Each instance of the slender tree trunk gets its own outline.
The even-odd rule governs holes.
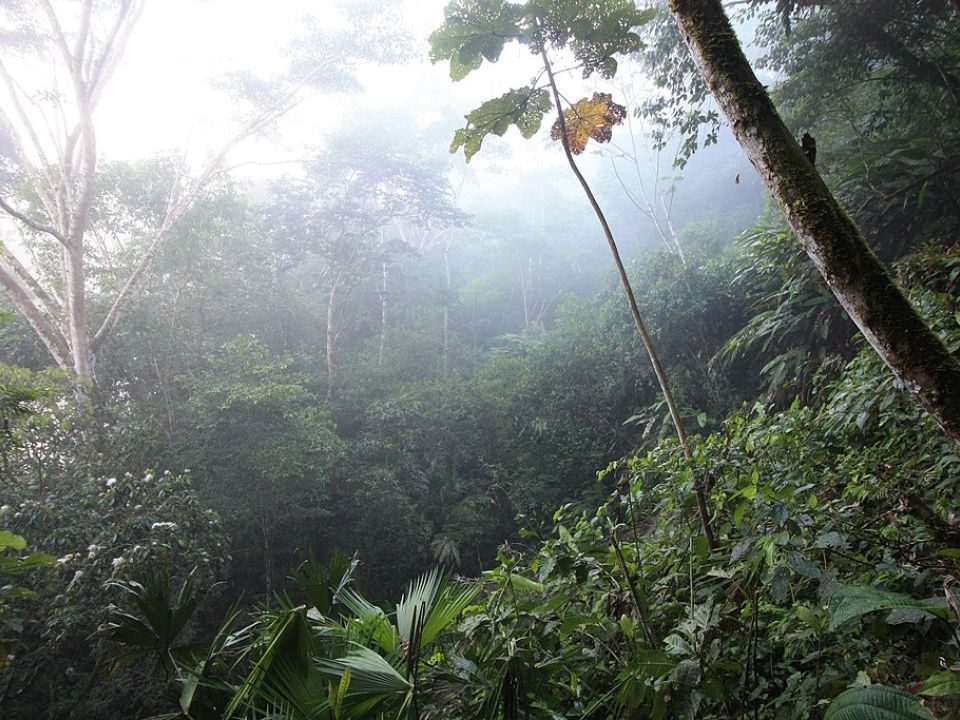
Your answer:
[[[262,541],[263,563],[266,602],[269,603],[272,596],[272,548],[270,534],[270,530],[271,522],[261,500],[261,527]]]
[[[520,286],[522,302],[523,316],[523,329],[526,330],[530,328],[530,316],[528,304],[528,277],[524,272],[522,261],[519,265]]]
[[[763,85],[757,79],[745,57],[720,0],[671,0],[671,9],[703,77],[728,118],[734,134],[781,207],[793,231],[835,295],[871,345],[907,389],[939,423],[949,437],[960,443],[960,365],[933,331],[921,319],[864,240],[856,225],[840,206],[777,113]]]
[[[541,49],[541,55],[553,95],[560,127],[560,138],[568,163],[581,186],[599,221],[616,267],[635,324],[649,358],[676,431],[685,458],[689,461],[693,459],[690,447],[667,377],[653,343],[640,314],[632,288],[611,229],[589,185],[577,166],[569,145],[562,105],[551,64],[545,50]],[[712,530],[706,495],[702,480],[697,478],[694,486],[699,520],[710,551],[716,548],[715,537]]]
[[[338,274],[332,279],[328,294],[328,301],[326,313],[326,330],[325,347],[328,379],[327,400],[331,398],[334,386],[335,364],[335,310],[336,296],[340,279]]]
[[[662,195],[658,198],[663,211],[668,234],[681,265],[685,267],[687,262],[679,235],[672,221],[672,216],[671,211],[664,200]]]
[[[444,247],[443,255],[444,275],[445,281],[442,322],[442,372],[443,378],[447,376],[449,369],[449,311],[451,288],[451,279],[449,257],[450,241]]]
[[[385,257],[382,262],[382,282],[380,294],[381,306],[381,323],[378,358],[378,367],[382,368],[383,364],[387,329],[387,299],[388,277],[388,266]]]
[[[652,192],[654,198],[658,201],[663,214],[662,220],[656,203],[650,199],[646,191],[644,178],[640,167],[636,145],[631,124],[629,128],[633,145],[633,154],[624,154],[632,163],[637,180],[637,186],[639,198],[635,198],[618,171],[616,159],[612,161],[611,166],[616,177],[626,196],[637,209],[652,222],[660,240],[667,246],[668,250],[676,255],[682,267],[686,265],[686,258],[678,235],[671,219],[672,209],[665,202],[663,193],[660,189],[660,181],[656,171]]]

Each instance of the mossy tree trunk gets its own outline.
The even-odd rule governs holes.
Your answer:
[[[953,439],[960,444],[960,366],[934,332],[924,323],[867,244],[854,222],[842,209],[773,106],[764,86],[759,82],[744,55],[734,31],[719,0],[670,0],[670,7],[704,79],[726,115],[738,141],[780,205],[795,234],[840,303],[894,374]]]

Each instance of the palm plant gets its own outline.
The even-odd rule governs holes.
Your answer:
[[[449,628],[477,594],[477,586],[456,588],[436,569],[411,582],[390,616],[339,579],[331,595],[319,594],[328,608],[341,604],[347,611],[337,619],[324,614],[318,609],[282,601],[280,610],[264,613],[258,638],[251,646],[252,666],[227,708],[225,717],[270,718],[274,720],[332,720],[368,718],[393,718],[413,720],[421,717],[421,696],[442,653],[432,653],[442,633]]]
[[[234,630],[240,612],[237,606],[230,608],[212,642],[186,642],[182,638],[191,619],[206,595],[206,591],[197,585],[195,570],[185,580],[176,594],[171,594],[167,572],[161,572],[150,576],[141,583],[133,580],[113,580],[108,585],[119,589],[129,601],[126,607],[115,605],[110,607],[111,619],[101,627],[100,633],[112,646],[114,663],[120,664],[143,658],[153,659],[155,673],[167,680],[175,679],[181,685],[177,701],[181,712],[167,717],[189,717],[195,720],[213,720],[221,716],[221,710],[231,696],[228,686],[217,677],[217,671],[225,668],[231,650],[244,642],[248,628]]]
[[[206,593],[196,585],[194,572],[185,580],[175,597],[171,596],[169,579],[165,571],[149,576],[143,583],[133,580],[113,580],[107,584],[121,591],[129,601],[128,607],[110,606],[111,619],[101,628],[102,635],[116,646],[115,661],[121,663],[140,657],[151,657],[155,663],[155,671],[170,678],[179,662],[186,661],[198,651],[200,645],[179,642],[181,635]]]

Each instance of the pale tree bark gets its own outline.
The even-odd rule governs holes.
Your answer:
[[[528,330],[530,326],[530,315],[528,301],[528,287],[529,275],[525,272],[522,259],[518,263],[518,275],[519,273],[523,316],[523,329]]]
[[[527,331],[533,327],[541,324],[553,301],[548,298],[537,297],[537,293],[535,259],[533,255],[528,255],[523,259],[517,261],[522,305],[523,319],[523,330]],[[536,264],[540,264],[538,257]]]
[[[177,224],[210,184],[227,171],[226,160],[232,149],[289,111],[299,100],[306,85],[343,58],[332,56],[320,59],[267,103],[261,106],[212,155],[195,179],[174,183],[163,219],[94,333],[87,315],[86,246],[98,164],[95,110],[144,5],[144,0],[120,0],[105,24],[94,21],[94,0],[84,0],[75,30],[66,30],[51,0],[38,0],[58,65],[63,68],[70,92],[53,93],[58,98],[52,116],[19,84],[0,57],[0,79],[5,95],[0,112],[0,124],[9,131],[20,172],[36,195],[36,208],[18,208],[16,200],[0,195],[0,209],[31,232],[55,239],[61,246],[59,276],[63,301],[53,301],[54,291],[44,289],[36,276],[5,247],[0,254],[0,283],[19,312],[24,315],[58,366],[86,380],[94,381],[96,353],[118,324]],[[106,28],[102,35],[94,32],[100,25]]]
[[[6,108],[0,111],[0,121],[9,131],[25,177],[32,185],[45,218],[40,220],[0,198],[0,208],[32,231],[50,236],[61,244],[62,305],[56,306],[34,276],[6,247],[0,267],[0,282],[17,308],[27,319],[59,366],[83,378],[94,378],[94,357],[86,310],[85,235],[95,188],[97,149],[93,118],[103,88],[123,51],[129,33],[142,7],[142,2],[120,1],[104,35],[95,40],[91,31],[93,0],[83,2],[75,38],[71,42],[50,0],[40,2],[54,45],[55,61],[63,66],[69,89],[56,103],[63,135],[56,135],[57,124],[38,120],[42,113],[36,100],[24,92],[1,61],[0,73],[6,92]],[[58,153],[54,161],[50,149]]]
[[[381,324],[378,355],[378,369],[383,367],[386,338],[388,323],[388,279],[389,273],[386,253],[385,236],[383,228],[381,228],[380,233],[381,255],[382,253],[381,266],[381,286],[379,292],[381,304]]]
[[[635,132],[628,112],[627,118],[629,135],[632,147],[631,151],[621,150],[620,155],[611,157],[614,174],[624,193],[635,208],[652,222],[659,238],[677,258],[681,266],[686,266],[686,259],[680,239],[672,220],[673,189],[665,190],[661,187],[659,163],[660,152],[657,152],[656,161],[650,161],[653,178],[652,196],[657,200],[653,201],[647,191],[647,185],[640,164]],[[636,195],[630,188],[617,167],[618,156],[624,158],[632,165],[635,175]],[[671,197],[667,203],[666,195]]]
[[[442,309],[442,376],[446,377],[449,370],[449,355],[450,333],[449,310],[452,290],[450,265],[449,260],[449,252],[452,246],[453,240],[448,240],[444,247],[442,258],[443,258],[444,278],[444,297]]]
[[[923,321],[866,243],[856,224],[840,206],[777,113],[763,85],[757,79],[744,54],[720,0],[670,0],[671,9],[701,74],[729,120],[734,135],[778,202],[796,236],[837,299],[892,372],[953,440],[960,443],[960,365],[933,331]]]
[[[328,384],[326,398],[328,403],[332,396],[334,387],[335,365],[336,330],[335,325],[335,313],[337,292],[343,275],[338,272],[331,280],[328,292],[326,314],[325,353],[327,368],[327,374]]]

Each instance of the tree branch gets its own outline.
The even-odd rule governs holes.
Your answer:
[[[33,293],[37,305],[59,326],[63,327],[63,310],[60,302],[50,295],[23,264],[0,243],[0,260],[6,263],[14,276]]]
[[[35,231],[50,235],[56,239],[62,244],[66,245],[66,240],[60,232],[51,226],[45,225],[34,220],[25,214],[17,210],[10,205],[0,196],[0,206],[6,213],[20,221]]]
[[[17,309],[22,313],[61,369],[72,370],[72,365],[69,348],[58,330],[33,301],[28,288],[24,286],[13,270],[6,263],[7,258],[3,256],[0,260],[0,284],[5,290]]]
[[[30,158],[26,144],[13,122],[4,110],[0,107],[0,118],[9,130],[19,157],[21,166],[30,178],[32,184],[49,215],[54,218],[56,204],[44,187],[44,181],[51,191],[57,185],[51,172],[49,163],[35,128],[20,99],[20,92],[0,58],[0,73],[9,94],[11,104],[39,160],[42,172],[36,168]]]
[[[244,140],[287,112],[296,104],[298,92],[313,78],[333,63],[333,58],[320,63],[303,76],[285,93],[267,106],[256,116],[243,126],[214,154],[198,178],[184,194],[171,203],[159,230],[121,290],[92,340],[93,350],[98,349],[120,319],[138,286],[145,280],[153,261],[161,249],[174,225],[190,208],[202,192],[216,176],[223,172],[226,158],[230,151]]]
[[[78,77],[82,75],[84,61],[84,57],[89,36],[90,22],[92,12],[93,0],[84,0],[80,23],[74,47],[73,58],[73,62],[74,66],[73,71]]]
[[[89,90],[90,111],[92,112],[98,103],[105,83],[109,78],[115,66],[115,59],[118,53],[122,53],[130,33],[135,24],[143,5],[139,4],[133,13],[130,12],[133,0],[123,0],[116,19],[100,53],[92,64],[88,78]]]
[[[73,73],[73,57],[66,41],[66,37],[55,11],[50,0],[43,0],[43,6],[48,18],[54,38],[63,60],[67,66]]]

